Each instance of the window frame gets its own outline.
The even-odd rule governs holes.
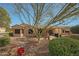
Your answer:
[[[20,34],[20,29],[15,29],[15,34]]]

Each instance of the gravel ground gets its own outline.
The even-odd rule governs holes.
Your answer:
[[[12,37],[11,36],[11,41],[9,45],[5,47],[0,47],[0,56],[17,56],[17,53],[16,52],[18,47],[23,46],[24,46],[25,50],[25,55],[23,56],[47,56],[48,54],[48,40],[44,40],[46,39],[42,40],[42,38],[38,44],[38,42],[36,38],[27,38],[29,39],[24,38]]]

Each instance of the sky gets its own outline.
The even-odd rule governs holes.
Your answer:
[[[1,7],[5,8],[8,12],[9,16],[10,14],[11,22],[11,26],[18,24],[21,24],[21,21],[20,21],[18,16],[15,14],[13,5],[10,3],[11,4],[6,3],[2,4],[0,2],[0,7]],[[72,17],[74,18],[70,18],[68,19],[72,19],[74,20],[69,23],[65,25],[70,26],[78,25],[79,23],[79,17]],[[56,13],[58,11],[56,6],[54,9],[54,13]],[[27,19],[28,19],[28,18],[27,17]]]
[[[21,23],[18,16],[15,14],[14,9],[12,4],[0,4],[0,7],[2,7],[6,9],[11,19],[11,27],[13,25],[20,24]]]

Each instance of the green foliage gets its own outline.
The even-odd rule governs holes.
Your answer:
[[[10,39],[7,37],[4,37],[0,38],[0,47],[2,47],[8,45],[10,43]]]
[[[8,14],[8,13],[4,8],[0,7],[0,26],[5,27],[7,31],[8,29],[9,31],[9,25],[10,27],[11,20]]]
[[[77,40],[76,40],[69,38],[55,38],[57,39],[53,39],[53,40],[49,42],[49,55],[52,55],[55,56],[53,55],[58,56],[72,56],[79,55],[79,41]]]
[[[9,36],[13,36],[13,33],[11,32],[10,31]]]
[[[71,27],[71,29],[72,33],[79,34],[79,25],[78,25]]]

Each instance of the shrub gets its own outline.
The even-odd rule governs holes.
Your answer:
[[[70,38],[57,38],[55,39],[54,39],[50,41],[49,42],[49,55],[58,56],[72,56],[79,55],[79,40],[75,40]]]
[[[11,32],[10,31],[9,36],[13,36],[13,33]]]
[[[1,37],[3,38],[0,38],[0,47],[6,46],[6,45],[10,43],[10,39],[5,37]]]

